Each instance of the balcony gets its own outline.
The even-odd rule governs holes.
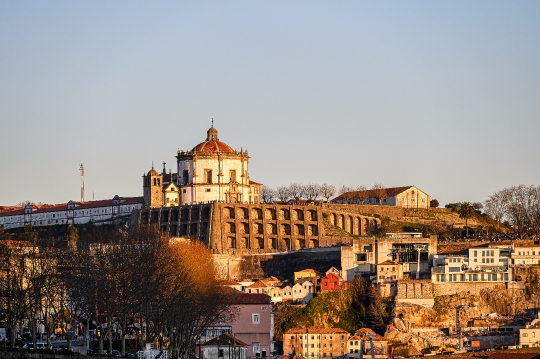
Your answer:
[[[437,267],[432,267],[432,273],[437,273],[442,274],[440,273],[444,274],[445,272],[445,266],[435,266]]]

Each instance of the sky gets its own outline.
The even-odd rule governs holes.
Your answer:
[[[540,2],[536,1],[148,1],[0,1],[0,205],[13,205],[24,200],[57,204],[80,199],[80,163],[84,161],[86,199],[142,196],[142,174],[150,169],[153,160],[159,170],[163,161],[174,171],[177,149],[190,149],[204,140],[212,118],[221,140],[236,149],[249,150],[251,180],[273,186],[298,182],[372,187],[376,182],[388,187],[415,185],[443,204],[461,201],[483,202],[491,193],[515,184],[540,184]]]

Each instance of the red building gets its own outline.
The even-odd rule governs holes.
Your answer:
[[[321,279],[321,291],[323,292],[325,291],[338,290],[344,287],[346,282],[343,279],[337,275],[333,273],[328,273],[326,276]]]

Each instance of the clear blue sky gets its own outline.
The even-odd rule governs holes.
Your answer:
[[[221,139],[233,147],[249,149],[251,179],[274,186],[295,181],[371,186],[377,182],[387,186],[416,185],[444,203],[467,200],[482,201],[492,192],[514,184],[538,184],[540,176],[540,1],[194,1],[148,2],[126,1],[0,1],[0,205],[11,205],[24,200],[58,203],[80,198],[80,161],[85,161],[87,200],[95,189],[97,199],[142,195],[142,173],[149,170],[152,161],[174,169],[177,148],[190,149],[204,139],[212,116]]]

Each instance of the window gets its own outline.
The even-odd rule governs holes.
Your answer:
[[[211,192],[211,190],[212,189],[209,188],[205,189],[205,192]]]
[[[260,353],[260,343],[258,342],[252,342],[252,349],[253,353]]]
[[[260,324],[260,314],[258,313],[253,313],[252,316],[252,323],[255,324]]]
[[[236,182],[236,170],[230,170],[230,182]]]
[[[206,171],[205,169],[205,175],[206,183],[212,184],[210,183],[212,183],[212,170],[207,169]]]
[[[523,337],[528,337],[528,334],[527,333],[523,333],[522,336]]]
[[[223,349],[219,349],[218,356],[219,358],[223,358],[224,356],[224,351]]]
[[[187,170],[183,170],[183,182],[184,184],[188,184],[189,176],[189,171]]]

